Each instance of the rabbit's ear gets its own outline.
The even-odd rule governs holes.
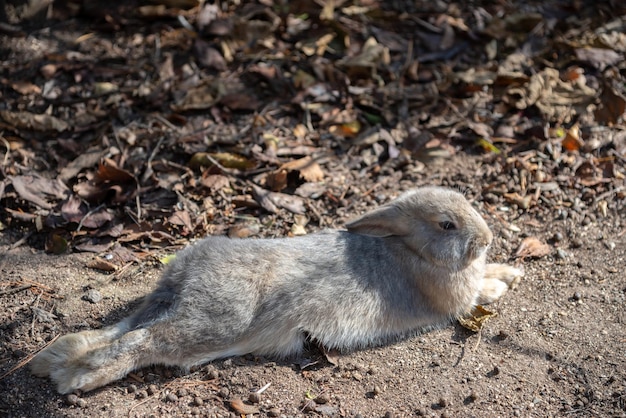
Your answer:
[[[406,235],[410,232],[410,228],[406,216],[402,214],[396,206],[384,206],[367,213],[361,217],[346,223],[346,226],[349,232],[376,237],[401,236]]]

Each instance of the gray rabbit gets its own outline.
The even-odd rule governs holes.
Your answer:
[[[469,311],[474,305],[493,302],[503,295],[522,272],[514,267],[498,264],[486,264],[486,254],[493,237],[485,221],[460,193],[439,187],[424,187],[407,192],[394,201],[346,224],[348,231],[329,231],[296,238],[239,240],[222,237],[209,237],[181,251],[167,268],[155,291],[148,295],[139,309],[124,320],[101,330],[92,330],[66,335],[38,354],[31,362],[32,373],[39,376],[50,376],[60,393],[94,389],[121,378],[134,369],[153,364],[177,365],[186,368],[220,358],[250,353],[281,357],[297,354],[309,338],[329,349],[349,350],[391,342],[415,332],[443,324]]]

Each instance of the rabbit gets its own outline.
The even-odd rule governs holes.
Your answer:
[[[395,200],[347,223],[346,230],[332,230],[295,238],[259,239],[231,239],[224,237],[207,237],[181,251],[167,267],[157,287],[134,313],[116,324],[100,330],[91,330],[65,335],[35,356],[30,363],[31,371],[38,376],[48,376],[56,383],[58,392],[88,391],[122,378],[132,370],[153,364],[175,365],[186,369],[215,359],[252,353],[264,356],[288,357],[300,353],[308,339],[326,348],[344,351],[386,344],[447,323],[452,319],[469,311],[477,304],[491,303],[501,297],[523,273],[513,266],[486,263],[487,251],[492,241],[492,233],[481,216],[460,193],[446,188],[428,186],[408,191]]]

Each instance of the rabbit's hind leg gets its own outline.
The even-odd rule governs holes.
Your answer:
[[[120,338],[96,347],[90,350],[68,358],[62,363],[55,363],[50,368],[50,377],[57,384],[57,388],[60,393],[69,393],[77,389],[88,391],[105,385],[123,377],[129,372],[135,369],[158,361],[154,356],[155,351],[152,347],[152,340],[149,328],[141,328],[123,334]]]
[[[504,264],[487,264],[485,275],[480,293],[478,297],[477,304],[486,304],[493,303],[504,295],[507,291],[518,283],[523,275],[523,270]]]
[[[30,367],[33,374],[42,377],[48,376],[52,370],[61,366],[71,359],[80,357],[85,353],[97,347],[110,343],[128,331],[127,321],[124,320],[116,324],[100,330],[90,330],[64,335],[48,347],[43,350],[34,357],[30,362]]]

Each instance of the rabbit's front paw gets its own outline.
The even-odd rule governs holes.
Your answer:
[[[510,288],[514,288],[519,282],[523,274],[523,270],[504,264],[487,264],[486,269],[485,276],[482,283],[482,287],[476,304],[488,304],[494,302],[504,295],[508,290]]]

